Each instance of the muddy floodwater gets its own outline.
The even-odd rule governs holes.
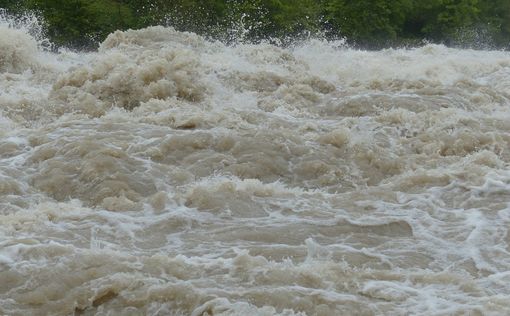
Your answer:
[[[341,42],[309,40],[284,48],[263,44],[226,45],[169,28],[159,27],[112,33],[95,52],[50,51],[24,27],[12,27],[0,22],[0,315],[323,315],[510,315],[510,52],[454,49],[439,45],[376,51],[353,50]]]

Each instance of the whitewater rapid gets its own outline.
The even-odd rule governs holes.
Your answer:
[[[510,52],[454,49],[439,45],[368,52],[351,48],[340,42],[309,40],[284,49],[267,44],[226,45],[163,27],[112,33],[96,52],[46,51],[27,31],[0,24],[0,315],[510,315]]]

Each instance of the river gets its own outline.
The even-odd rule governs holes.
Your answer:
[[[95,52],[49,51],[23,27],[11,28],[0,22],[0,315],[505,315],[510,314],[510,52],[465,50],[430,44],[423,47],[366,51],[350,48],[341,41],[307,40],[283,49],[266,43],[227,45],[163,27],[112,33]]]

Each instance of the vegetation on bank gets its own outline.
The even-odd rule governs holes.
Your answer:
[[[12,14],[22,14],[26,11],[37,12],[44,17],[48,35],[55,44],[79,48],[93,48],[111,32],[118,29],[140,28],[152,25],[167,25],[225,41],[242,40],[257,41],[268,39],[275,41],[284,41],[309,34],[319,34],[327,38],[346,38],[351,44],[366,48],[377,48],[395,45],[420,43],[424,40],[458,46],[466,46],[478,48],[510,48],[510,0],[171,0],[0,0],[0,8],[6,9]]]

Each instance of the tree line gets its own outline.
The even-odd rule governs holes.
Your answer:
[[[171,0],[0,0],[0,7],[15,15],[29,11],[42,15],[46,24],[47,35],[56,45],[77,48],[93,48],[110,33],[119,29],[140,28],[152,25],[168,25],[180,30],[190,31],[227,42],[242,40],[255,42],[266,40],[285,44],[298,38],[313,35],[331,39],[346,38],[351,45],[374,49],[391,46],[417,45],[425,41],[475,48],[510,48],[510,0]]]

